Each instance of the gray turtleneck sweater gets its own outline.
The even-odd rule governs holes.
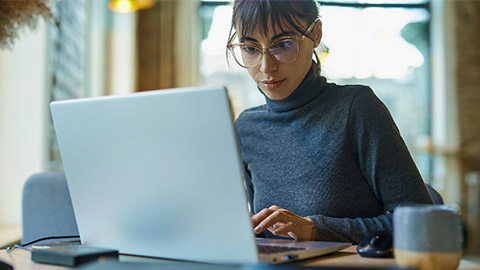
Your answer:
[[[246,181],[252,209],[254,213],[275,204],[298,215],[310,218],[314,224],[320,241],[344,241],[358,243],[374,231],[383,230],[392,230],[392,212],[396,206],[411,204],[428,204],[432,202],[419,173],[397,128],[384,104],[378,99],[369,87],[356,85],[342,86],[326,82],[325,78],[315,75],[317,70],[313,66],[299,87],[289,96],[283,100],[277,101],[266,98],[266,104],[244,111],[236,121],[236,125],[244,164]]]

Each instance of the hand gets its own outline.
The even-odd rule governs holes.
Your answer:
[[[317,234],[313,223],[310,219],[299,216],[287,210],[274,205],[264,209],[251,217],[255,233],[258,234],[267,229],[275,235],[294,238],[296,240],[317,240]]]

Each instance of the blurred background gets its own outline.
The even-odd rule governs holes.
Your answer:
[[[34,173],[49,171],[62,171],[62,166],[48,108],[50,101],[93,96],[125,94],[140,91],[209,84],[224,85],[228,88],[235,116],[246,108],[264,103],[264,99],[245,70],[231,63],[227,64],[225,47],[230,26],[231,6],[230,1],[200,0],[42,0],[21,4],[17,1],[0,0],[0,61],[0,233],[16,236],[21,230],[21,195],[25,180]],[[371,86],[391,112],[425,181],[440,192],[445,202],[459,211],[468,228],[468,254],[480,254],[480,52],[477,45],[480,40],[480,1],[470,0],[336,0],[320,1],[323,26],[323,41],[317,52],[322,62],[322,73],[329,81],[341,84],[365,84]]]

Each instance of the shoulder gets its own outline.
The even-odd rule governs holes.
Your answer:
[[[335,99],[347,106],[351,113],[358,112],[362,112],[374,111],[378,110],[385,111],[386,108],[382,101],[378,98],[374,92],[369,86],[365,85],[352,84],[346,85],[340,85],[333,83],[328,83],[326,92],[330,99]]]
[[[370,87],[365,85],[338,85],[330,82],[327,87],[327,94],[329,102],[337,107],[335,110],[339,110],[341,108],[346,114],[345,116],[349,124],[358,127],[376,126],[385,124],[392,125],[393,120],[387,108]]]
[[[375,95],[370,87],[365,85],[349,84],[345,85],[337,84],[332,82],[328,82],[325,87],[324,97],[321,99],[326,99],[330,101],[340,102],[346,105],[350,105],[354,102],[358,101],[360,96],[360,99],[367,98],[371,98],[375,96]]]
[[[349,126],[362,134],[386,134],[392,132],[397,133],[398,129],[388,109],[382,101],[377,96],[369,86],[359,86],[352,97],[349,107],[348,120]]]
[[[359,111],[368,110],[372,106],[377,107],[383,107],[383,104],[378,98],[370,87],[365,85],[359,85],[353,84],[345,85],[341,85],[333,83],[329,83],[326,85],[326,89],[323,96],[321,96],[319,102],[327,103],[330,105],[327,107],[337,107],[331,109],[336,110],[341,109],[349,114],[353,111]]]
[[[242,112],[235,121],[234,125],[236,130],[240,145],[242,145],[243,140],[248,140],[247,138],[253,134],[254,134],[256,130],[256,126],[258,125],[259,121],[259,115],[263,114],[263,112],[267,112],[268,110],[265,105],[259,106],[247,109]]]
[[[387,108],[384,103],[380,100],[370,87],[366,86],[358,86],[351,100],[350,109],[350,113],[353,118],[366,118],[370,120],[381,118],[392,118]]]
[[[375,95],[370,87],[365,85],[350,84],[346,85],[342,85],[329,82],[331,83],[327,83],[327,93],[337,96],[344,99],[352,100],[356,98],[358,96],[362,96]]]
[[[266,105],[261,105],[259,106],[250,108],[243,111],[238,117],[235,121],[235,124],[237,127],[248,123],[254,120],[257,118],[259,113],[268,112]]]

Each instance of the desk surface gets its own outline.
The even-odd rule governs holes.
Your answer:
[[[348,267],[383,267],[387,268],[396,266],[395,262],[393,258],[377,259],[379,258],[364,258],[359,256],[355,249],[357,246],[353,246],[332,254],[298,262],[297,265],[310,266]],[[4,250],[0,250],[0,260],[1,260],[10,264],[16,269],[28,270],[32,269],[39,270],[50,270],[69,269],[69,268],[58,266],[42,264],[32,262],[30,258],[30,252],[20,249],[16,249],[10,253],[8,253]],[[470,261],[463,258],[457,270],[480,270],[480,264]],[[131,256],[121,256],[120,260],[131,261]],[[144,260],[153,261],[159,261],[155,259],[151,259],[137,258],[136,261]]]

